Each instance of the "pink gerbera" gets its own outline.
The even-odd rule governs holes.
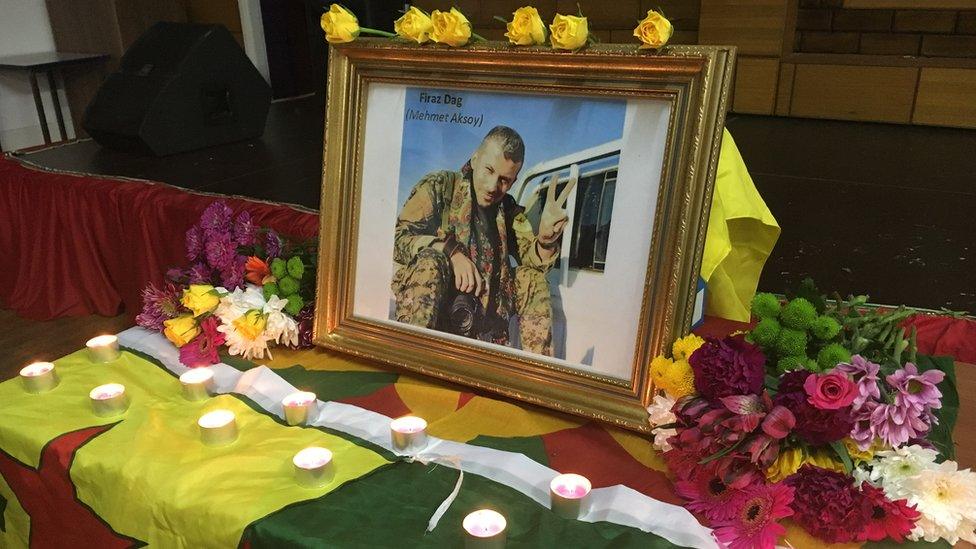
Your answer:
[[[777,540],[787,530],[776,521],[794,514],[791,508],[794,489],[781,483],[774,484],[754,484],[737,493],[730,503],[734,513],[729,520],[717,521],[713,524],[715,536],[730,549],[762,549],[775,547]]]
[[[214,316],[209,316],[200,322],[201,333],[179,349],[180,353],[180,362],[189,367],[202,367],[214,364],[219,361],[218,348],[225,343],[225,334],[217,330],[220,321]]]
[[[754,471],[749,471],[730,480],[726,478],[716,460],[700,468],[698,474],[686,479],[676,479],[674,483],[675,491],[688,502],[685,506],[692,511],[699,513],[713,521],[726,520],[733,518],[735,510],[729,503],[743,489],[759,481],[759,475]]]

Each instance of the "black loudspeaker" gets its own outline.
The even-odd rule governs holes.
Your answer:
[[[107,77],[86,112],[83,127],[101,145],[107,148],[162,156],[260,136],[263,132],[271,100],[270,88],[227,29],[219,25],[208,25],[162,22],[154,25],[135,42],[122,57],[119,70]]]

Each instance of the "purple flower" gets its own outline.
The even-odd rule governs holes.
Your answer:
[[[314,318],[314,304],[310,302],[306,304],[295,318],[298,324],[299,334],[299,342],[297,348],[302,349],[314,347],[312,330]]]
[[[281,240],[278,234],[273,230],[268,230],[265,244],[267,259],[269,263],[273,259],[279,257],[281,253]]]
[[[196,261],[203,252],[203,234],[200,230],[200,225],[195,225],[186,230],[186,258],[191,261]]]
[[[726,337],[721,340],[710,338],[688,358],[693,369],[695,387],[699,394],[708,399],[715,399],[730,395],[759,394],[763,389],[765,357],[759,347],[745,341],[744,335]]]
[[[851,359],[851,363],[841,363],[836,366],[836,370],[851,376],[857,384],[858,394],[853,403],[853,410],[859,410],[868,400],[878,401],[880,398],[880,391],[878,386],[880,365],[871,362],[859,355],[854,355]]]
[[[205,247],[205,253],[206,259],[210,266],[221,271],[231,268],[236,254],[236,246],[228,233],[213,234],[213,236],[207,240]]]
[[[939,370],[929,370],[919,374],[916,364],[907,363],[903,368],[886,377],[888,384],[896,390],[894,404],[901,408],[911,408],[918,411],[930,420],[935,420],[934,415],[930,410],[941,408],[941,400],[942,394],[936,385],[944,380],[945,373]]]
[[[166,284],[161,289],[151,283],[142,290],[143,306],[142,312],[135,318],[137,325],[153,330],[162,331],[164,327],[164,321],[178,316],[181,307],[180,303],[182,291],[172,284]]]
[[[858,409],[853,413],[853,421],[854,421],[850,435],[851,439],[855,441],[861,450],[867,450],[871,445],[875,438],[875,430],[872,425],[871,418],[874,411],[879,405],[879,402],[875,400],[868,400]]]
[[[226,268],[220,269],[221,283],[223,287],[230,291],[244,286],[245,265],[247,258],[243,256],[235,256],[230,261]]]
[[[171,268],[166,271],[164,276],[167,280],[176,283],[181,283],[186,275],[182,269],[178,268]]]
[[[254,242],[256,228],[248,211],[242,211],[237,217],[233,225],[233,237],[236,243],[241,246],[251,246]]]
[[[229,232],[231,228],[231,220],[233,212],[223,201],[216,201],[206,208],[201,216],[200,223],[200,227],[206,236],[213,233]]]
[[[882,439],[886,444],[895,447],[899,446],[929,431],[929,424],[922,418],[923,412],[911,406],[900,406],[896,404],[879,404],[871,413],[870,419],[871,429],[877,437]]]
[[[189,284],[208,284],[212,283],[212,270],[206,265],[202,263],[195,263],[188,271]]]

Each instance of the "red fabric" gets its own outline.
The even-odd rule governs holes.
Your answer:
[[[175,266],[185,266],[184,233],[217,197],[187,191],[163,184],[139,181],[53,173],[26,166],[8,157],[0,157],[0,280],[0,301],[22,317],[38,320],[95,314],[113,316],[123,311],[133,318],[141,309],[140,291],[150,282],[162,283],[165,270]],[[318,230],[318,215],[291,207],[229,197],[225,201],[236,212],[246,208],[258,224],[298,238],[316,237]]]
[[[971,319],[919,314],[909,318],[905,324],[906,328],[915,327],[917,332],[917,340],[918,352],[926,355],[951,356],[958,362],[976,364],[976,321]]]
[[[28,467],[0,450],[0,472],[30,518],[30,547],[81,547],[124,548],[141,546],[145,544],[116,533],[87,506],[77,499],[69,471],[77,449],[114,425],[105,425],[86,428],[57,437],[45,446],[42,452],[38,469]]]

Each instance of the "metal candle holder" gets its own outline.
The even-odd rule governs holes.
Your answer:
[[[59,379],[53,363],[47,362],[34,362],[21,369],[19,374],[25,390],[30,393],[41,393],[49,391],[56,387],[59,383]]]

